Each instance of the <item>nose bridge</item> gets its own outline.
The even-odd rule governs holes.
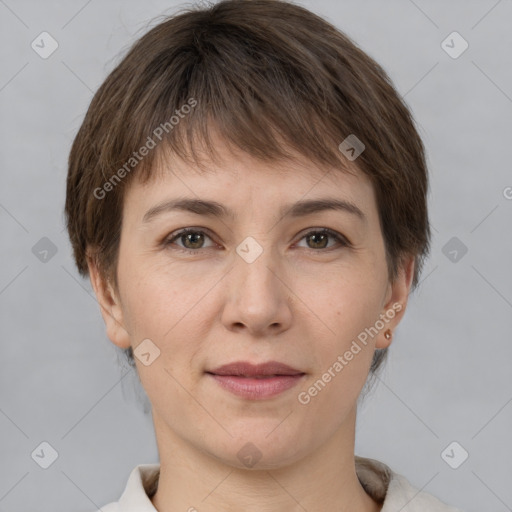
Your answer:
[[[279,268],[280,264],[274,250],[271,246],[271,236],[248,236],[237,247],[236,273],[238,285],[242,292],[259,293],[261,296],[269,294],[274,295],[278,292],[280,287],[279,282],[276,278],[274,268]]]
[[[254,236],[245,238],[236,249],[236,255],[235,266],[229,276],[229,295],[226,299],[226,308],[224,312],[224,321],[231,325],[245,325],[251,332],[262,331],[269,327],[277,324],[282,327],[289,322],[290,314],[288,310],[286,288],[278,277],[280,273],[281,266],[275,250],[271,246],[271,236],[261,237]]]

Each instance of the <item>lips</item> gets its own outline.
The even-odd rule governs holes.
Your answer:
[[[273,398],[296,386],[305,379],[305,373],[286,364],[275,361],[254,365],[248,362],[240,361],[221,366],[211,371],[206,371],[206,374],[222,388],[236,396],[245,400],[263,400]]]
[[[221,376],[232,376],[252,378],[267,378],[275,376],[297,376],[305,373],[288,365],[276,361],[272,361],[255,365],[248,362],[240,361],[227,364],[205,373]]]

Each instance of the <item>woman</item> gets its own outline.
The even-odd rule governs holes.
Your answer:
[[[111,341],[127,353],[150,400],[160,463],[138,465],[132,472],[121,499],[102,508],[105,512],[198,510],[203,511],[456,511],[411,484],[383,463],[354,455],[357,402],[365,384],[382,364],[396,328],[404,314],[409,293],[415,288],[431,242],[426,199],[428,179],[423,146],[410,114],[381,67],[330,24],[305,9],[286,2],[226,0],[208,8],[185,11],[162,22],[140,39],[104,82],[93,99],[70,153],[66,205],[67,225],[79,272],[91,279]]]

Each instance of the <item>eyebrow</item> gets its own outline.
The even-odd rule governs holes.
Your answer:
[[[205,216],[234,219],[236,216],[232,210],[215,201],[187,198],[178,198],[164,201],[149,209],[144,215],[142,221],[144,223],[148,223],[161,214],[173,211],[184,211]],[[362,210],[355,204],[345,200],[330,198],[323,198],[312,200],[305,200],[290,204],[284,205],[280,210],[280,217],[288,217],[295,218],[305,216],[322,211],[331,210],[343,211],[354,215],[362,221],[366,223],[367,219]]]

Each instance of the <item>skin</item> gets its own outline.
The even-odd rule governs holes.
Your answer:
[[[161,353],[148,367],[135,357],[139,376],[152,405],[152,413],[161,466],[159,488],[152,501],[158,512],[190,511],[225,511],[308,512],[380,511],[382,506],[367,495],[356,476],[354,454],[357,399],[365,382],[375,348],[390,346],[383,332],[389,328],[393,332],[404,314],[415,262],[409,257],[394,284],[388,280],[384,246],[373,188],[366,176],[356,169],[355,177],[337,170],[320,169],[298,155],[296,161],[264,163],[241,153],[233,154],[221,141],[215,146],[222,158],[222,165],[210,164],[208,174],[199,174],[190,164],[174,159],[170,168],[144,186],[134,180],[125,195],[118,265],[118,289],[112,288],[89,259],[90,274],[110,340],[120,348],[136,347],[148,337]],[[221,388],[205,371],[236,360],[258,363],[275,359],[307,373],[300,384],[272,398],[263,400],[242,399]],[[298,393],[308,389],[350,347],[353,339],[398,303],[403,307],[306,406],[298,401]],[[146,224],[141,221],[146,211],[161,201],[182,196],[216,201],[235,211],[235,219],[222,219],[181,211],[165,212]],[[280,218],[279,209],[285,204],[326,197],[353,201],[366,215],[366,223],[345,211],[327,210],[299,218]],[[236,254],[236,247],[248,236],[252,236],[264,250],[251,264]],[[250,441],[262,456],[254,467],[246,467],[236,454]],[[348,238],[352,247],[343,246],[331,236],[324,241],[307,233],[325,226]],[[161,242],[186,226],[208,231],[190,240],[183,236],[167,246]],[[193,255],[179,251],[180,247],[197,251]]]

